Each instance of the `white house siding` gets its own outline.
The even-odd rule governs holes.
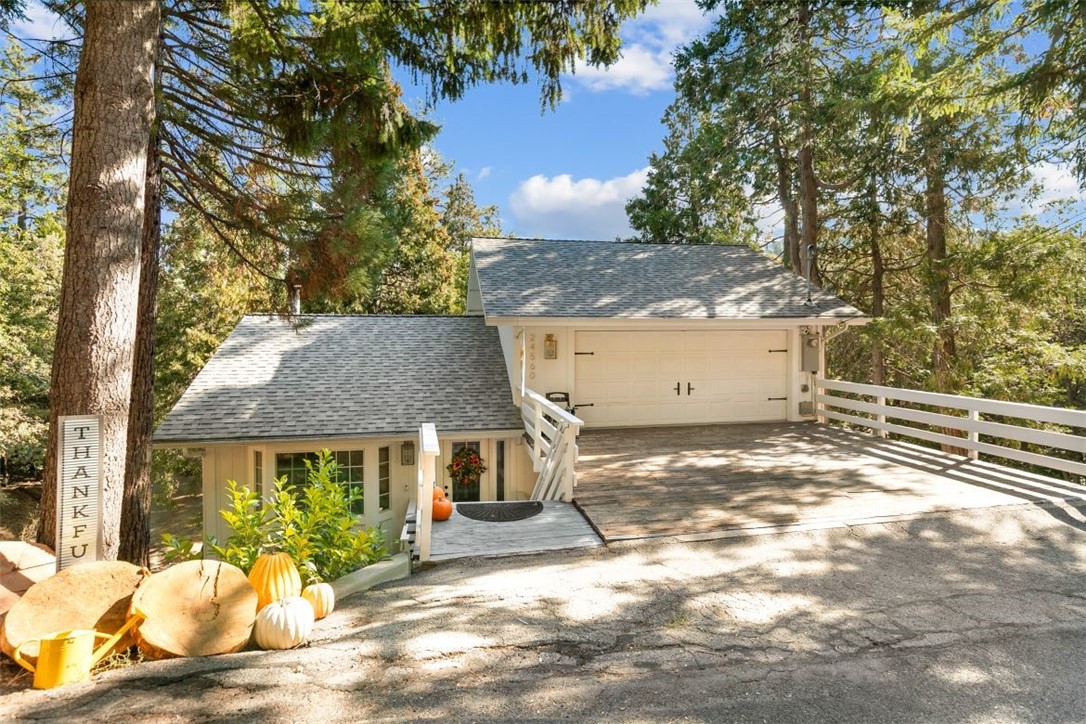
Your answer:
[[[720,336],[731,333],[748,335],[741,342],[757,339],[761,343],[763,336],[783,341],[785,350],[784,377],[780,391],[772,396],[784,395],[788,398],[778,406],[780,412],[767,417],[764,410],[736,416],[722,415],[717,420],[710,414],[688,422],[733,421],[750,421],[775,419],[797,421],[809,419],[799,414],[799,403],[813,400],[813,373],[801,371],[801,337],[799,325],[790,326],[785,323],[737,324],[722,325],[711,322],[703,325],[632,322],[611,319],[608,324],[593,320],[588,324],[531,326],[524,327],[526,360],[524,367],[527,386],[543,394],[559,391],[569,392],[574,403],[589,402],[577,387],[577,359],[575,355],[578,333],[617,332],[645,335],[648,343],[657,345],[661,336],[684,332],[700,333],[709,332],[719,341]],[[518,389],[520,382],[520,344],[502,344],[510,372],[511,387]],[[557,359],[545,359],[544,346],[547,335],[553,335],[558,347]],[[513,338],[521,328],[503,325],[499,328],[502,339]],[[681,420],[660,419],[656,421],[642,420],[631,424],[670,424]],[[593,417],[589,410],[581,408],[586,417]],[[607,423],[601,421],[596,423],[604,427]],[[587,419],[588,427],[594,423]]]
[[[324,448],[337,451],[364,450],[365,515],[361,522],[368,526],[383,525],[390,547],[396,544],[416,482],[416,465],[400,465],[402,444],[414,437],[378,439],[338,439],[291,443],[207,445],[203,457],[203,517],[205,533],[224,541],[231,532],[219,512],[229,504],[226,481],[231,480],[253,487],[257,483],[265,495],[270,494],[274,483],[276,453],[310,452]],[[536,479],[522,437],[482,437],[478,432],[439,436],[441,456],[438,460],[439,479],[445,488],[452,490],[446,466],[454,442],[479,442],[488,469],[481,482],[481,500],[494,500],[496,492],[496,471],[493,462],[498,439],[504,441],[506,461],[505,499],[528,499]],[[390,455],[390,509],[384,512],[379,511],[378,464],[379,447],[388,446]],[[262,452],[263,474],[261,481],[254,481],[254,453]],[[418,455],[418,445],[416,440],[416,460]]]

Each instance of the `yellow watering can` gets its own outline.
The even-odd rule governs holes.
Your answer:
[[[33,688],[46,689],[89,679],[91,668],[101,660],[129,629],[143,621],[143,615],[137,611],[121,629],[111,636],[91,629],[63,631],[24,641],[14,650],[13,657],[16,662],[34,674]],[[32,643],[40,643],[36,668],[22,657],[21,650]],[[94,644],[97,639],[106,639],[105,643],[94,651]]]

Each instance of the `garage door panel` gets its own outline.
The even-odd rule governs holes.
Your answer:
[[[594,354],[576,356],[575,402],[579,405],[591,403],[593,407],[578,407],[578,412],[589,426],[609,426],[782,420],[787,418],[787,401],[768,399],[787,396],[788,382],[787,353],[770,351],[785,349],[789,338],[786,331],[750,332],[714,332],[577,332],[575,338],[576,351]]]

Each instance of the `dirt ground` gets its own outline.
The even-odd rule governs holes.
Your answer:
[[[1020,505],[846,528],[693,543],[664,540],[527,556],[449,561],[341,602],[302,649],[139,664],[103,673],[92,681],[50,691],[29,690],[30,676],[6,663],[0,670],[0,716],[13,720],[160,721],[401,721],[407,719],[495,720],[912,722],[919,721],[1086,721],[1086,675],[1081,664],[1086,644],[1086,514],[1068,505]]]
[[[164,566],[162,534],[168,532],[181,538],[200,539],[202,527],[202,499],[199,477],[190,477],[180,480],[178,489],[167,505],[153,505],[151,519],[151,570],[157,570]],[[22,482],[0,486],[0,540],[33,539],[41,493],[41,482]]]
[[[32,529],[35,523],[40,499],[41,489],[40,482],[18,482],[0,486],[0,540],[16,540],[25,539],[33,535]]]

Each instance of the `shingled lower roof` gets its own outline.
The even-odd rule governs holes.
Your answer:
[[[806,306],[807,285],[804,280],[748,247],[717,245],[663,245],[593,241],[556,241],[476,238],[471,245],[486,317],[491,318],[592,318],[663,319],[864,318],[864,313],[816,287],[812,294],[813,306]]]
[[[244,440],[310,439],[414,434],[422,422],[433,422],[439,431],[517,430],[522,423],[512,397],[497,332],[478,317],[312,315],[297,317],[292,323],[275,316],[245,316],[187,390],[154,434],[155,443],[198,444]]]

